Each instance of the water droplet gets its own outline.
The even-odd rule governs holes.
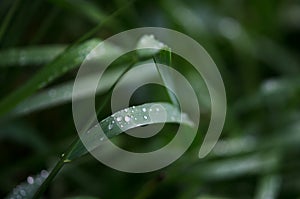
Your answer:
[[[112,124],[116,123],[114,122],[116,121],[112,121]]]
[[[44,170],[41,171],[41,175],[43,178],[47,178],[49,174],[48,171]]]
[[[22,196],[26,196],[26,194],[25,190],[20,190],[20,193]]]
[[[143,119],[148,119],[148,117],[146,116],[142,116],[145,118]]]
[[[147,111],[146,108],[142,108],[142,111],[145,112]]]
[[[128,108],[127,108],[123,111],[128,112]]]
[[[113,127],[113,125],[111,124],[110,125],[109,123],[108,128],[110,131]]]
[[[103,141],[104,139],[104,137],[102,137],[101,136],[100,141]]]
[[[124,122],[128,122],[132,119],[128,116],[125,116],[124,120],[126,121]]]
[[[121,125],[119,126],[122,128],[125,126]]]
[[[156,108],[156,111],[159,111],[159,108]]]
[[[137,107],[133,106],[131,107],[134,109]]]
[[[29,184],[33,184],[34,182],[34,178],[30,176],[28,178],[27,176],[27,181]]]
[[[151,113],[152,109],[152,108],[150,108],[149,110]]]
[[[122,120],[122,117],[120,116],[115,119],[119,122]]]
[[[134,118],[134,120],[137,120],[137,118]]]

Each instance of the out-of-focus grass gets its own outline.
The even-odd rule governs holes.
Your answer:
[[[228,115],[221,139],[209,156],[200,160],[196,158],[203,135],[209,122],[209,101],[200,76],[198,77],[188,63],[175,57],[172,61],[172,65],[185,74],[197,92],[200,104],[204,105],[199,134],[192,146],[184,156],[170,166],[159,171],[146,174],[127,174],[118,172],[101,165],[90,156],[86,156],[71,164],[60,173],[45,194],[45,198],[60,198],[85,195],[97,198],[255,198],[295,198],[300,197],[299,149],[300,139],[299,121],[300,117],[299,103],[300,53],[299,27],[300,5],[298,1],[273,1],[269,0],[248,2],[244,1],[163,1],[137,1],[130,6],[128,10],[111,17],[110,22],[93,32],[95,37],[102,39],[126,29],[143,26],[161,26],[178,30],[192,37],[205,47],[217,64],[225,83],[228,100]],[[0,4],[0,83],[0,113],[5,117],[12,113],[18,113],[18,117],[8,117],[0,123],[1,176],[0,187],[0,197],[4,197],[29,176],[33,176],[42,170],[53,166],[58,156],[76,136],[71,113],[70,95],[65,95],[71,88],[72,82],[75,78],[78,54],[74,53],[63,60],[63,55],[58,59],[67,44],[72,45],[79,38],[127,3],[121,0],[110,1],[77,1],[55,0],[44,1],[32,0],[30,6],[24,1],[2,0]],[[154,87],[147,87],[138,91],[137,99],[133,97],[131,103],[152,102],[148,99],[165,100],[165,90]],[[167,141],[168,137],[160,136],[153,139],[147,144],[135,142],[122,135],[116,140],[125,147],[155,147]],[[104,100],[103,94],[115,81],[121,72],[122,66],[107,72],[107,88],[99,91],[98,100]],[[49,79],[50,71],[70,66],[70,67],[42,88],[39,84]],[[48,64],[49,71],[42,76],[36,71],[45,69],[44,64]],[[102,120],[111,113],[105,107],[100,116]],[[24,86],[27,87],[17,94],[9,95]],[[169,125],[164,132],[172,130],[175,126]],[[47,101],[47,96],[55,94],[55,97]],[[21,110],[30,109],[27,113]]]

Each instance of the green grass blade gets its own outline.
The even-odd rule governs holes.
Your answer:
[[[82,139],[92,147],[90,150],[97,148],[105,139],[99,137],[99,133],[100,128],[102,129],[107,138],[111,138],[120,134],[125,131],[142,126],[147,125],[161,123],[179,123],[188,125],[193,127],[193,123],[185,113],[181,114],[178,108],[172,104],[166,103],[147,103],[145,104],[131,107],[117,112],[101,121],[99,124],[91,128],[85,133],[82,135],[81,139]],[[87,153],[86,149],[80,141],[75,148],[79,148],[81,150],[75,150],[67,156],[65,161],[69,162]],[[167,117],[165,118],[162,116],[167,112]]]
[[[80,64],[90,52],[94,48],[101,42],[97,39],[92,39],[80,45],[73,47],[69,49],[64,53],[52,62],[47,65],[43,68],[27,82],[21,87],[9,95],[0,102],[0,116],[11,110],[13,108],[20,102],[32,94],[37,90],[43,87],[51,82],[58,77],[61,76],[67,72]]]
[[[99,138],[99,129],[101,127],[108,139],[118,135],[127,130],[141,126],[150,124],[165,123],[179,123],[188,125],[193,127],[193,123],[186,114],[180,112],[177,107],[171,104],[165,103],[148,103],[142,105],[130,107],[123,110],[117,112],[101,121],[99,124],[89,129],[81,138],[90,146],[89,150],[95,149],[102,144],[101,143],[105,141],[105,139]],[[71,146],[67,152],[63,154],[61,160],[59,161],[51,172],[49,176],[35,194],[33,198],[39,198],[44,191],[66,162],[68,163],[84,155],[88,152],[80,139],[76,139]],[[165,112],[166,112],[168,117],[164,118]],[[154,117],[149,118],[152,113]],[[124,118],[120,122],[119,118]],[[125,121],[129,121],[129,119],[135,123]],[[122,123],[122,121],[126,122],[126,123]],[[120,126],[116,125],[119,124]]]
[[[171,49],[167,47],[164,48],[164,49],[159,52],[155,57],[154,55],[154,61],[157,69],[165,85],[175,90],[176,88],[174,84],[174,81],[172,77],[171,71],[165,68],[159,66],[159,64],[165,65],[166,66],[171,67],[171,63],[172,57]],[[166,89],[170,99],[172,103],[178,107],[179,107],[179,104],[175,95],[171,90],[167,89]]]
[[[56,106],[72,101],[72,94],[74,81],[70,81],[59,85],[42,91],[34,95],[29,97],[16,106],[7,116],[12,117],[31,113],[37,111]],[[107,73],[107,75],[104,75],[102,79],[97,88],[97,94],[102,94],[107,91],[110,87],[122,73],[123,71],[122,69],[118,69]],[[78,80],[78,84],[87,85],[94,79],[98,76],[93,74]],[[93,94],[89,91],[83,90],[78,95],[73,98],[79,99],[87,96],[91,96]]]
[[[255,197],[255,199],[264,199],[266,198],[271,199],[275,199],[277,198],[280,186],[280,180],[281,182],[280,176],[279,176],[275,174],[269,174],[271,175],[267,175],[262,178],[259,184],[258,191]]]
[[[17,9],[20,2],[20,0],[15,0],[15,1],[11,8],[4,19],[4,20],[1,25],[0,30],[0,43],[2,39],[12,18]]]
[[[13,117],[17,116],[31,113],[35,111],[41,110],[62,104],[68,102],[72,101],[72,93],[74,81],[70,81],[62,84],[42,91],[34,95],[29,97],[18,104],[6,117]],[[106,91],[117,79],[124,71],[124,67],[120,67],[120,68],[109,71],[103,78],[99,84],[97,88],[97,93],[100,94]],[[156,55],[160,55],[160,49],[157,49],[148,51],[146,50],[138,51],[139,59],[148,59]],[[107,45],[107,53],[101,57],[101,61],[107,57],[112,56],[116,52],[122,50],[117,47],[112,45]],[[77,81],[83,84],[88,85],[93,79],[98,78],[96,74],[91,74]],[[156,75],[154,69],[152,73],[142,74],[146,79]],[[91,94],[82,89],[82,93],[77,97],[79,98],[91,95]],[[128,62],[132,57],[121,59],[121,63]],[[35,55],[33,52],[28,59],[32,60],[35,59]],[[165,82],[171,85],[171,81],[169,79]],[[170,58],[168,52],[167,54],[167,62]],[[162,47],[159,44],[158,47]],[[170,94],[174,94],[171,91]],[[143,55],[146,51],[148,52]],[[177,102],[175,97],[174,100]],[[144,38],[142,37],[140,41]],[[143,47],[142,45],[138,47]],[[161,43],[156,41],[154,42]]]
[[[246,174],[251,175],[262,174],[272,169],[278,162],[278,157],[271,152],[266,153],[260,152],[252,155],[239,157],[235,157],[223,160],[218,160],[204,164],[200,165],[190,169],[186,174],[191,176],[189,177],[194,177],[198,176],[199,179],[204,179],[209,181],[229,179],[236,178],[242,176]],[[188,172],[192,172],[189,175]]]
[[[137,45],[137,48],[149,48],[138,52],[140,56],[145,56],[154,55],[153,58],[157,69],[165,85],[175,89],[171,75],[169,70],[166,70],[166,69],[159,66],[158,64],[160,64],[171,67],[172,56],[171,49],[167,46],[154,38],[154,35],[144,35],[140,40]],[[171,102],[179,107],[176,97],[168,88],[167,92],[171,100]]]
[[[39,46],[20,48],[8,49],[10,50],[4,50],[0,51],[0,67],[19,66],[27,66],[38,65],[47,63],[51,61],[65,50],[66,46],[64,45],[52,45],[48,46]]]

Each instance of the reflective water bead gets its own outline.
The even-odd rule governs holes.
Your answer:
[[[132,119],[128,116],[125,116],[124,120],[126,121],[124,122],[128,122]]]
[[[120,117],[117,117],[116,119],[119,123],[122,119],[121,115]]]

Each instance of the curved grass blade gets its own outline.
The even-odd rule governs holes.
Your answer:
[[[17,104],[32,94],[37,90],[43,87],[51,82],[58,77],[61,76],[67,72],[80,64],[90,52],[94,48],[101,42],[97,39],[93,39],[76,46],[72,47],[66,51],[60,56],[50,63],[43,68],[27,82],[21,87],[9,95],[0,102],[0,116],[11,110]]]
[[[127,130],[141,126],[150,124],[165,123],[181,123],[192,127],[194,124],[188,117],[185,113],[181,113],[177,107],[171,104],[167,103],[148,103],[138,106],[134,106],[117,112],[103,120],[97,125],[89,129],[81,138],[93,148],[89,148],[89,150],[95,149],[103,143],[106,140],[102,138],[99,139],[99,129],[101,127],[108,139],[118,135]],[[34,199],[39,198],[45,190],[47,186],[53,179],[65,164],[70,162],[88,153],[87,149],[85,147],[79,138],[72,143],[69,149],[62,157],[51,172],[49,176],[33,196]]]
[[[8,117],[13,117],[30,113],[52,107],[72,101],[72,94],[74,81],[70,81],[62,84],[42,91],[26,99],[19,104],[9,113],[8,112]],[[98,94],[102,94],[107,91],[110,87],[123,72],[120,68],[120,70],[115,70],[110,72],[103,76],[103,80],[99,83],[96,93]],[[97,75],[88,75],[82,79],[78,80],[79,84],[88,85],[91,80],[97,78]],[[74,98],[79,99],[93,94],[89,91],[83,90],[78,96],[74,96]]]
[[[6,50],[4,50],[0,51],[0,67],[19,66],[36,65],[43,64],[47,63],[51,61],[65,50],[66,46],[64,45],[51,45],[47,46],[37,46],[33,47],[17,48]]]
[[[92,150],[98,147],[103,142],[108,138],[111,138],[131,129],[146,125],[162,123],[178,123],[187,125],[192,127],[194,125],[192,121],[188,118],[187,114],[181,113],[177,106],[167,103],[146,103],[146,104],[135,106],[121,110],[106,118],[83,134],[81,138],[86,143],[90,146],[89,150]],[[69,162],[87,153],[86,149],[80,141],[75,148],[67,157],[64,161]],[[102,129],[107,138],[99,137],[99,131]],[[78,148],[79,150],[75,149]]]
[[[72,81],[47,89],[24,100],[13,109],[7,116],[7,118],[26,114],[36,111],[62,104],[68,102],[72,100],[72,93],[74,81]],[[100,81],[97,89],[97,93],[100,94],[106,91],[117,79],[124,71],[124,67],[120,67],[120,68],[110,71],[105,75],[103,75],[103,80]],[[147,59],[160,54],[165,45],[158,41],[151,39],[154,41],[148,42],[148,46],[152,45],[155,49],[148,49],[137,52],[140,60]],[[107,53],[102,57],[100,61],[105,58],[112,55],[118,51],[122,51],[118,47],[111,45],[107,45]],[[80,84],[87,85],[94,79],[99,77],[94,74],[91,74],[79,80]],[[151,79],[158,72],[154,70],[149,70],[145,72],[142,78]],[[81,95],[74,98],[80,98],[91,95],[90,91],[82,90]],[[122,65],[130,60],[135,58],[130,57],[125,59],[121,59]],[[170,53],[167,53],[166,62],[170,63],[171,55]],[[139,44],[142,49],[144,46],[140,45],[145,37],[144,35],[140,40],[138,46]],[[166,79],[165,84],[171,84],[172,80],[168,78],[168,82]],[[177,103],[175,95],[174,97],[173,104]],[[174,94],[168,90],[170,92],[170,96]],[[151,36],[145,35],[148,37],[152,38]],[[168,71],[165,72],[168,73]],[[167,76],[167,74],[164,75]]]

